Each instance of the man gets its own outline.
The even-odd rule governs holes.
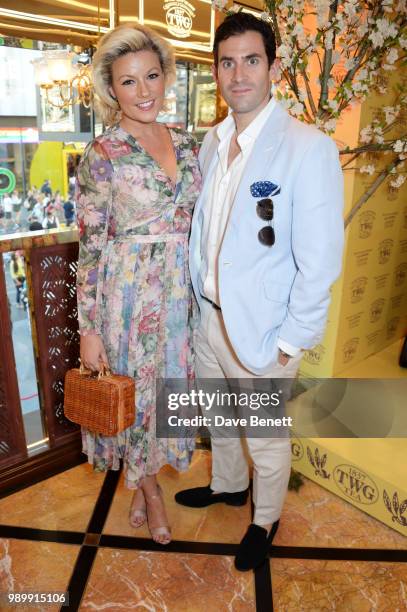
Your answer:
[[[225,19],[216,32],[214,46],[214,77],[232,113],[206,135],[200,154],[204,185],[195,209],[190,242],[190,265],[192,281],[202,317],[196,336],[197,377],[202,378],[294,378],[301,359],[301,350],[313,347],[322,338],[330,297],[330,286],[340,273],[343,239],[343,182],[336,144],[323,133],[292,118],[270,95],[271,81],[276,71],[274,36],[268,24],[249,14],[239,13]],[[285,438],[246,438],[253,465],[254,520],[240,544],[234,565],[240,570],[253,569],[263,563],[278,524],[290,474],[290,440]],[[212,436],[212,478],[211,485],[179,492],[175,501],[186,506],[203,507],[217,502],[238,506],[246,503],[249,483],[248,467],[240,440]]]
[[[36,231],[43,230],[42,222],[40,222],[40,221],[34,212],[32,212],[27,219],[29,223],[29,231]]]
[[[22,199],[19,197],[18,192],[17,190],[14,190],[12,196],[11,196],[13,212],[15,216],[15,221],[18,226],[20,223],[20,219],[22,203]]]
[[[44,194],[46,197],[51,198],[52,194],[52,190],[51,186],[50,181],[49,179],[45,179],[40,189],[40,193]]]
[[[73,203],[70,198],[64,202],[63,206],[66,225],[68,227],[74,222],[75,216],[75,208]]]
[[[5,215],[5,219],[10,221],[12,217],[13,203],[12,197],[8,194],[4,195],[3,204]]]

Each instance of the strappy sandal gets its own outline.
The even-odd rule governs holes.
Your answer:
[[[164,545],[170,544],[171,538],[171,530],[168,524],[159,526],[153,526],[151,521],[148,516],[149,505],[151,508],[151,503],[155,504],[155,500],[160,499],[163,505],[164,512],[166,520],[168,521],[166,516],[165,507],[163,501],[161,486],[157,486],[158,491],[158,495],[153,495],[146,499],[147,509],[147,521],[149,530],[153,540],[157,543]]]
[[[143,489],[139,487],[135,492],[133,496],[129,512],[129,520],[130,526],[134,528],[138,528],[145,524],[147,520],[146,504]],[[141,494],[144,501],[144,508],[139,507],[135,507],[136,503],[136,497]]]

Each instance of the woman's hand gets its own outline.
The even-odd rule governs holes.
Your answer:
[[[93,371],[100,371],[102,365],[108,366],[108,361],[102,340],[100,335],[92,334],[88,335],[80,336],[80,354],[81,362],[84,366],[84,367]]]

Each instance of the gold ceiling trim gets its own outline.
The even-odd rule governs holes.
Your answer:
[[[60,35],[65,33],[82,38],[87,37],[79,31],[87,32],[89,37],[93,31],[96,36],[101,33],[105,33],[116,26],[116,20],[117,0],[109,0],[109,9],[100,9],[105,13],[109,13],[109,27],[103,26],[99,24],[85,23],[72,20],[40,15],[8,9],[0,7],[0,17],[4,17],[11,20],[24,21],[28,23],[38,23],[44,26],[53,26],[53,28],[40,28],[13,24],[1,23],[1,27],[22,32],[34,31],[38,33],[44,33],[47,35],[54,33]],[[166,37],[166,40],[176,48],[193,52],[188,54],[192,58],[194,50],[200,53],[211,54],[213,45],[215,26],[215,11],[211,8],[211,14],[210,33],[198,30],[192,30],[193,34],[197,36],[208,37],[210,41],[200,43]],[[69,4],[83,7],[90,8],[89,4],[76,0],[55,0],[61,4]],[[140,18],[134,17],[140,24],[144,23],[144,0],[139,0],[139,4]],[[165,23],[159,22],[155,20],[145,20],[151,26],[156,26],[165,27]],[[206,4],[211,4],[211,0],[198,0]],[[96,6],[91,9],[98,12],[98,7]],[[126,16],[127,20],[132,18]],[[183,55],[187,55],[186,51]]]
[[[69,41],[69,38],[82,39],[88,43],[91,38],[97,40],[97,34],[87,34],[80,32],[64,29],[43,28],[35,26],[26,26],[14,24],[0,22],[0,28],[3,30],[11,30],[12,34],[17,31],[24,35],[24,38],[32,38],[27,34],[31,34],[35,33],[48,39],[50,35],[60,36]]]
[[[77,0],[52,0],[54,4],[57,3],[68,6],[74,6],[92,12],[98,13],[99,11],[97,5],[84,2],[81,2]],[[109,16],[109,9],[100,7],[100,13],[104,13]]]
[[[98,25],[86,24],[79,22],[42,16],[29,13],[22,12],[1,8],[0,9],[0,16],[18,20],[22,20],[51,25],[71,28],[77,30],[81,30],[99,32],[99,31],[104,33],[109,31],[109,28],[105,27],[99,27]]]

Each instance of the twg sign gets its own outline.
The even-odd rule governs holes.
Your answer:
[[[193,24],[193,20],[195,16],[195,10],[194,6],[185,0],[171,0],[165,2],[163,7],[166,13],[166,22],[169,33],[178,38],[186,38],[190,36]]]
[[[334,468],[334,480],[339,489],[348,497],[353,500],[363,504],[372,504],[376,502],[379,494],[377,486],[369,476],[359,469],[350,465],[342,464]]]
[[[189,0],[139,0],[139,13],[138,18],[140,23],[151,27],[174,46],[180,49],[185,49],[187,53],[198,51],[198,58],[201,52],[206,54],[212,52],[215,23],[215,13],[210,0],[199,1]]]

